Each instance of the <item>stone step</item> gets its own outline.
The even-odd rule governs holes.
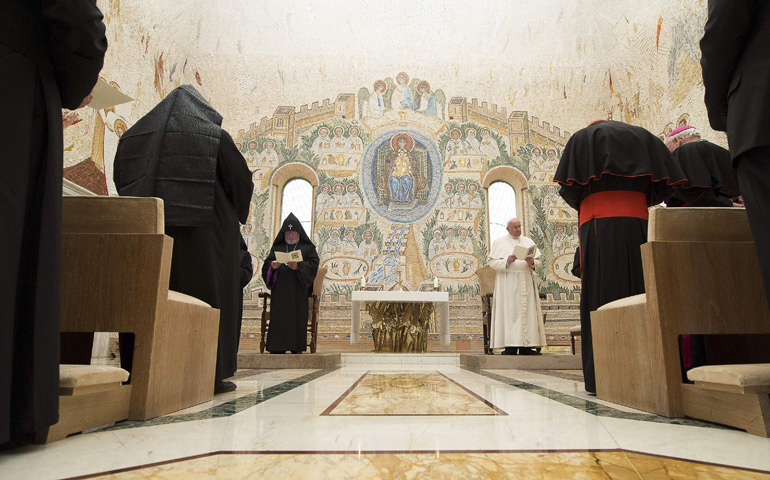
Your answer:
[[[460,366],[460,355],[456,353],[428,353],[403,354],[401,353],[345,353],[341,354],[341,366],[356,365],[423,365],[445,365]]]

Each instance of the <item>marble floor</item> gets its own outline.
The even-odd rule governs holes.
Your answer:
[[[212,402],[144,422],[127,421],[45,446],[28,446],[0,454],[0,479],[27,479],[112,478],[122,479],[228,479],[232,478],[355,479],[483,478],[590,479],[739,479],[770,478],[770,439],[755,437],[745,432],[693,420],[664,418],[601,401],[583,392],[580,371],[479,370],[462,367],[453,361],[416,362],[395,356],[366,363],[360,356],[348,363],[343,355],[342,366],[319,370],[240,371],[236,376],[237,391],[216,396]]]

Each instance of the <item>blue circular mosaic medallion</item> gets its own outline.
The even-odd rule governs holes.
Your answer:
[[[410,223],[422,219],[431,211],[439,196],[442,176],[441,158],[435,144],[426,136],[418,132],[409,130],[394,130],[378,136],[369,146],[364,155],[361,172],[361,182],[366,197],[373,210],[384,218],[397,223]]]

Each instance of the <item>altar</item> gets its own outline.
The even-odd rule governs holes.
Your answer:
[[[357,344],[361,327],[360,314],[361,302],[372,302],[370,313],[373,317],[373,334],[376,350],[382,351],[380,347],[383,343],[382,334],[392,335],[385,340],[399,344],[399,337],[407,339],[406,343],[417,343],[417,351],[425,351],[418,346],[426,344],[427,333],[424,328],[434,311],[437,312],[440,345],[445,346],[450,345],[449,316],[449,292],[423,291],[352,291],[351,344]],[[402,334],[392,336],[397,328]]]

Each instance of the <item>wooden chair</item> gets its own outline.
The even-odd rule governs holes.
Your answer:
[[[479,279],[479,285],[481,302],[482,322],[484,345],[484,354],[492,354],[492,350],[490,346],[490,330],[491,324],[492,302],[494,291],[496,277],[496,273],[493,268],[487,265],[477,270],[476,273]]]
[[[572,355],[576,355],[576,348],[575,337],[580,337],[582,332],[581,328],[581,324],[576,326],[572,327],[569,331],[571,343],[571,347]]]
[[[308,305],[309,309],[307,330],[309,335],[309,339],[308,346],[312,354],[316,353],[317,347],[318,321],[320,310],[321,297],[323,290],[323,282],[328,269],[319,266],[313,285],[313,293],[308,299]],[[263,300],[263,310],[261,316],[261,328],[260,353],[264,353],[266,346],[267,336],[270,320],[270,308],[271,294],[266,292],[260,292],[257,296]]]
[[[164,234],[163,201],[155,198],[105,197],[63,197],[61,323],[61,332],[122,332],[135,334],[129,419],[147,419],[211,400],[213,396],[218,330],[219,312],[200,300],[168,289],[173,240]]]
[[[612,302],[601,307],[591,315],[598,398],[669,417],[682,417],[688,410],[688,398],[684,398],[678,339],[681,334],[701,335],[718,334],[770,334],[770,316],[745,210],[736,208],[654,208],[650,210],[648,242],[641,246],[646,293]]]

